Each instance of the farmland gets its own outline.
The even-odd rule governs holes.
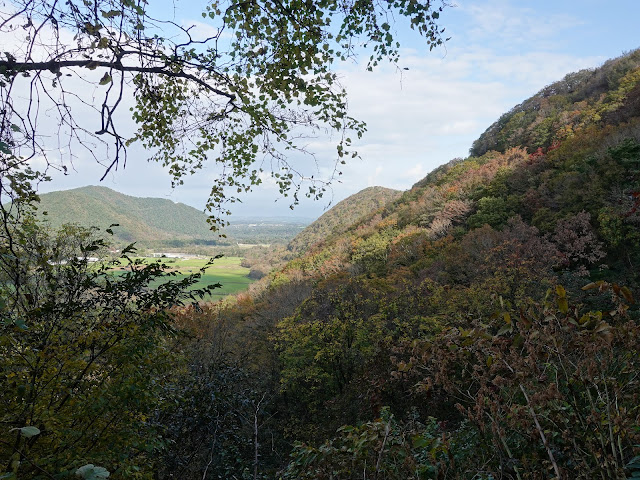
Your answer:
[[[212,284],[221,283],[222,287],[213,290],[212,296],[214,300],[219,299],[227,295],[232,294],[239,293],[246,290],[252,281],[248,276],[249,269],[241,266],[241,257],[230,256],[216,259],[210,267],[208,267],[198,283],[193,286],[192,289],[201,288]],[[199,269],[205,265],[209,258],[204,257],[180,258],[158,258],[144,257],[139,259],[147,263],[161,260],[169,267],[167,272],[175,272],[178,276],[166,278],[178,279],[182,276],[194,273],[198,273]],[[162,282],[158,281],[151,284],[154,286]]]

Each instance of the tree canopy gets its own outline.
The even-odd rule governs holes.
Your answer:
[[[261,182],[261,172],[268,172],[276,181],[282,195],[292,195],[295,204],[302,187],[307,196],[320,197],[347,157],[356,156],[350,137],[363,135],[365,124],[349,115],[346,94],[336,74],[335,63],[367,54],[369,70],[384,60],[398,62],[400,45],[394,19],[401,18],[425,38],[430,49],[444,42],[438,18],[446,2],[403,0],[376,2],[369,0],[294,0],[210,1],[202,15],[202,24],[187,27],[172,19],[162,7],[144,0],[12,0],[3,7],[0,30],[4,45],[0,66],[0,135],[6,152],[25,160],[42,154],[49,165],[64,169],[83,146],[108,172],[126,163],[126,147],[137,142],[147,150],[151,158],[168,168],[175,186],[210,162],[217,165],[207,207],[219,223],[226,204]],[[306,138],[325,132],[336,134],[335,168],[330,178],[319,179],[292,158],[316,159],[305,146]],[[132,103],[131,114],[137,126],[132,133],[123,114]],[[106,159],[102,157],[98,144],[107,148]],[[86,108],[94,115],[89,123],[86,118]],[[53,121],[58,131],[42,124]]]

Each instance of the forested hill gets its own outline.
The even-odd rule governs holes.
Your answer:
[[[66,223],[77,223],[84,226],[95,226],[104,230],[112,224],[119,224],[113,229],[116,240],[128,243],[133,241],[144,242],[163,240],[196,240],[213,243],[219,240],[218,234],[210,231],[203,212],[182,203],[176,203],[168,199],[131,197],[102,186],[89,186],[70,190],[53,192],[40,195],[39,211],[42,218],[46,218],[53,228],[57,228]]]
[[[503,152],[510,147],[524,146],[531,152],[539,148],[545,149],[570,137],[576,132],[591,126],[601,128],[605,125],[618,125],[629,121],[640,113],[640,73],[637,68],[640,64],[640,50],[636,50],[626,55],[606,62],[602,67],[595,69],[587,69],[566,75],[564,79],[547,86],[538,93],[505,113],[474,142],[470,154],[477,157],[491,150]]]
[[[400,191],[377,186],[367,188],[341,201],[298,234],[289,244],[289,249],[300,254],[321,241],[325,241],[331,236],[336,237],[343,233],[358,220],[377,211],[388,203],[396,199],[401,195]]]
[[[119,224],[113,230],[115,242],[121,244],[137,242],[138,246],[158,248],[180,247],[198,245],[233,245],[237,243],[260,244],[284,244],[291,239],[310,223],[310,219],[300,217],[282,218],[233,218],[232,224],[218,232],[212,232],[207,221],[207,215],[193,207],[166,199],[156,198],[142,198],[125,195],[105,187],[97,186],[90,186],[75,189],[41,194],[38,208],[39,216],[56,229],[67,223],[76,223],[86,227],[95,226],[103,230],[113,224]],[[219,237],[222,233],[227,237]]]
[[[234,362],[233,378],[251,378],[224,391],[225,397],[207,408],[225,410],[230,403],[262,398],[263,435],[271,440],[260,456],[264,471],[282,479],[356,478],[355,472],[365,472],[360,478],[630,478],[640,471],[640,378],[640,314],[636,300],[640,290],[640,110],[636,108],[640,82],[639,55],[637,51],[592,70],[568,76],[508,112],[473,145],[472,156],[444,164],[399,197],[321,242],[305,240],[306,252],[269,277],[269,285],[235,305],[202,313],[199,335],[221,352],[237,351],[210,364],[218,376],[228,375],[228,362]],[[238,453],[253,431],[239,429],[231,416],[216,426],[228,436],[212,463],[201,430],[174,432],[172,458],[202,457],[223,479],[227,457],[251,469],[255,451]],[[193,383],[204,386],[213,373],[203,368],[193,373]],[[194,424],[206,425],[207,412],[183,411]],[[213,387],[202,398],[216,398]],[[210,324],[226,333],[218,336]]]
[[[622,238],[635,239],[638,214],[638,162],[640,135],[640,49],[621,57],[610,60],[598,68],[570,74],[513,108],[490,127],[473,144],[470,158],[453,160],[430,173],[398,198],[341,230],[342,235],[331,236],[308,254],[311,264],[318,268],[317,256],[326,257],[331,264],[340,263],[348,270],[381,275],[393,275],[396,269],[414,263],[406,242],[440,242],[447,238],[455,243],[483,226],[503,232],[508,222],[518,221],[533,229],[542,237],[558,242],[559,231],[571,224],[576,234],[590,232],[589,238],[603,245],[620,247]],[[583,258],[578,262],[578,252],[559,251],[564,264],[582,271],[601,262],[586,260],[588,246],[581,245]],[[609,250],[609,256],[597,270],[599,276],[619,263],[621,252]],[[351,248],[334,250],[342,252],[340,260],[321,251],[348,243]],[[308,271],[305,261],[301,259],[288,268],[295,269],[301,266]],[[588,225],[578,228],[576,217],[584,220],[589,217]],[[553,272],[565,271],[555,264]]]

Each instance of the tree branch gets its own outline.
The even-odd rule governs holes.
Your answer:
[[[59,72],[62,68],[81,67],[93,69],[98,67],[111,69],[123,72],[145,73],[162,75],[169,77],[186,79],[194,82],[207,90],[227,98],[231,101],[236,99],[235,94],[229,93],[212,86],[204,80],[192,74],[181,71],[173,71],[166,68],[168,67],[153,67],[131,66],[124,65],[120,61],[112,62],[87,59],[85,60],[71,60],[39,62],[18,62],[11,60],[0,60],[0,71],[4,71],[4,76],[14,76],[22,72],[37,71],[44,71]]]

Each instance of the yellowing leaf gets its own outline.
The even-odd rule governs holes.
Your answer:
[[[628,287],[624,286],[620,288],[620,292],[625,299],[628,303],[633,304],[635,303],[632,293]]]
[[[602,321],[594,330],[594,333],[599,333],[608,332],[610,329],[610,325],[606,322]]]
[[[561,313],[567,314],[568,310],[568,302],[566,298],[567,297],[559,297],[557,301],[558,307]]]
[[[109,73],[105,73],[99,83],[101,85],[105,85],[111,82],[112,80],[112,78],[110,74]]]

